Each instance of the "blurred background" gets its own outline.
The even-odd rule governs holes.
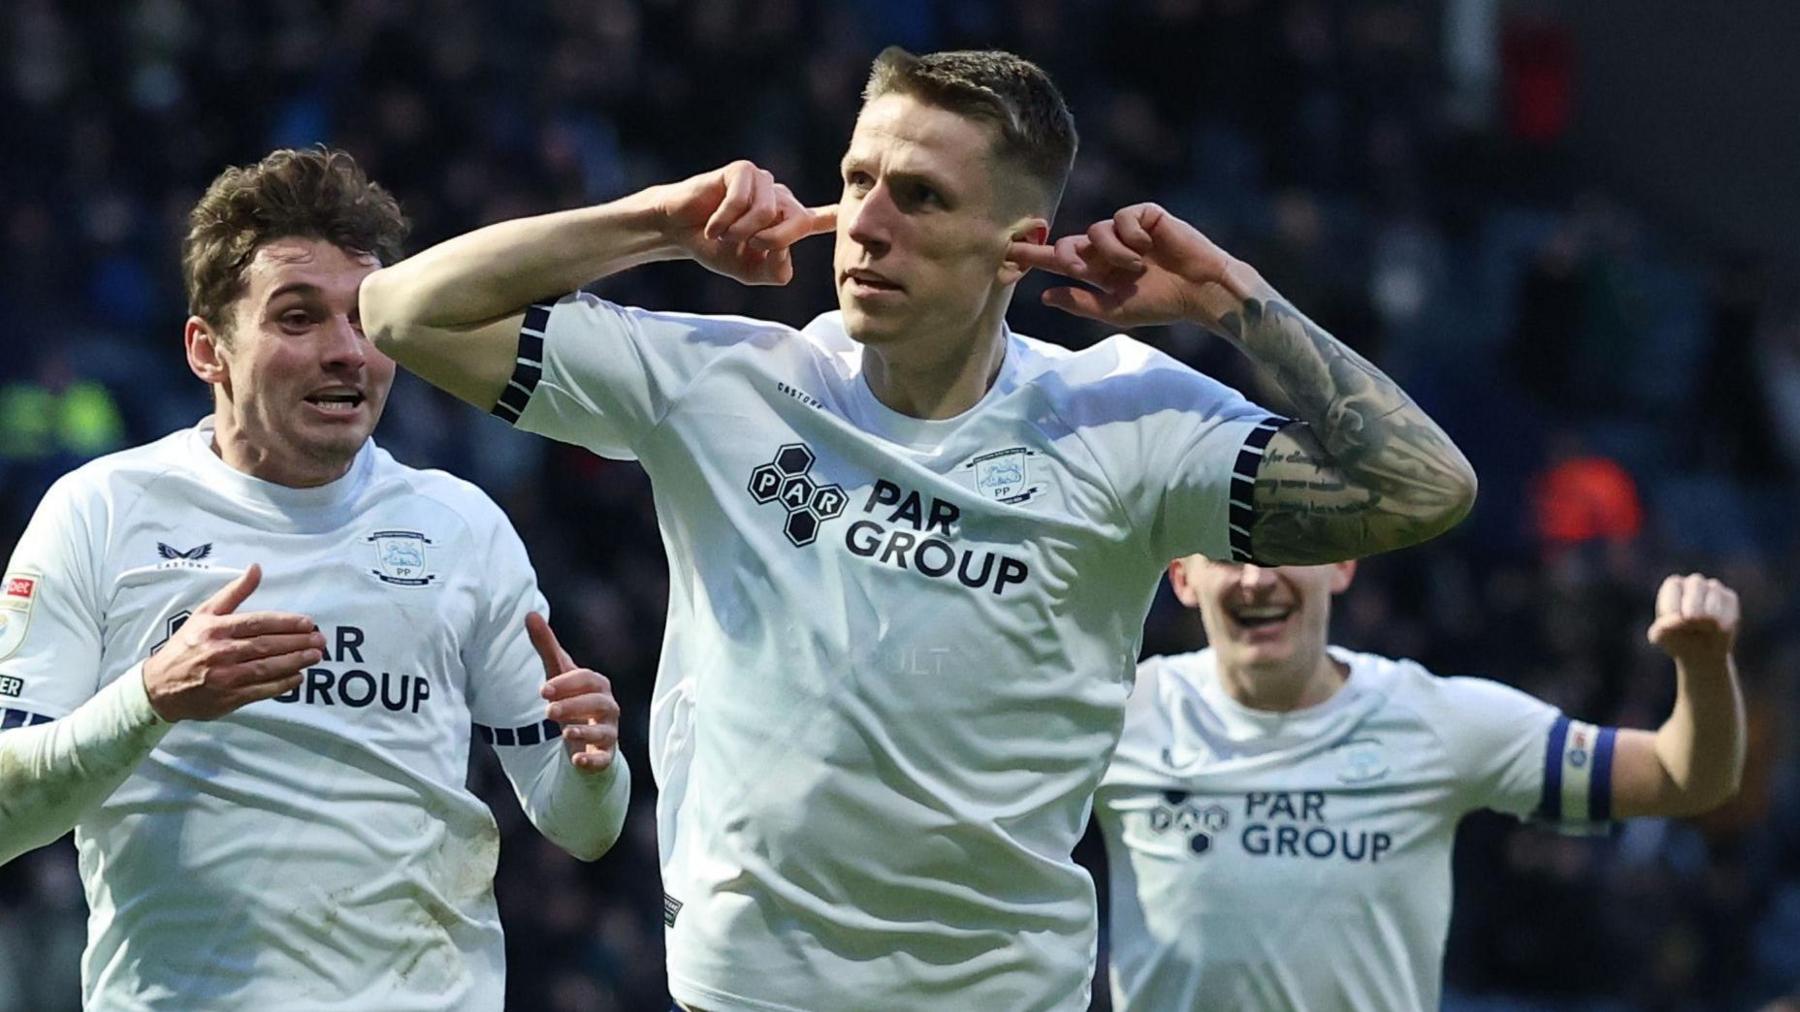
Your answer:
[[[1143,198],[1161,201],[1256,266],[1303,310],[1386,368],[1448,429],[1480,470],[1483,494],[1470,522],[1429,547],[1371,561],[1337,609],[1337,642],[1515,684],[1591,721],[1653,728],[1672,701],[1671,666],[1642,640],[1662,575],[1700,568],[1739,588],[1748,612],[1738,654],[1751,713],[1749,765],[1739,798],[1701,820],[1632,822],[1605,840],[1564,840],[1489,814],[1467,819],[1459,841],[1446,1007],[1461,1009],[1760,1009],[1800,990],[1800,785],[1793,745],[1799,663],[1795,470],[1800,461],[1800,78],[1800,4],[1737,0],[1727,21],[1675,0],[1594,0],[1578,5],[1472,0],[325,0],[76,2],[5,0],[0,39],[0,319],[14,336],[0,364],[0,551],[7,550],[49,482],[81,461],[192,424],[209,402],[183,364],[177,244],[185,212],[217,171],[282,146],[327,141],[349,149],[403,201],[420,246],[493,220],[603,200],[744,156],[772,169],[810,203],[828,202],[869,59],[881,48],[1009,47],[1050,69],[1073,106],[1084,140],[1059,233]],[[497,887],[510,953],[509,1009],[666,1010],[651,782],[644,747],[667,577],[642,471],[511,431],[403,376],[377,438],[403,461],[469,476],[505,505],[536,559],[565,644],[615,680],[640,795],[621,844],[597,865],[580,865],[535,835],[482,747],[471,776],[506,832]],[[0,1011],[75,1008],[85,912],[67,840],[0,868]],[[785,290],[744,289],[688,265],[640,269],[600,286],[607,297],[657,308],[743,313],[800,324],[831,304],[826,242],[802,249],[799,280]],[[1283,405],[1222,340],[1179,327],[1142,336],[1279,409]],[[1018,330],[1078,347],[1102,335],[1040,308],[1028,278],[1011,319]],[[1165,592],[1149,622],[1147,652],[1195,648],[1200,628]]]

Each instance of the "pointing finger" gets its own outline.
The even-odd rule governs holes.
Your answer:
[[[533,612],[528,614],[525,621],[529,638],[545,669],[547,678],[552,678],[574,667],[568,655],[561,647],[546,619],[539,613]]]
[[[229,582],[219,591],[209,598],[196,609],[196,613],[211,614],[230,614],[248,598],[260,584],[262,572],[258,564],[252,563],[244,572]]]
[[[836,226],[836,208],[834,204],[821,209],[794,208],[781,220],[757,233],[749,240],[748,245],[755,249],[776,250],[783,249],[811,236],[834,231]]]
[[[1026,242],[1014,242],[1009,244],[1006,255],[1006,259],[1027,269],[1039,269],[1059,274],[1063,273],[1064,264],[1053,246]]]

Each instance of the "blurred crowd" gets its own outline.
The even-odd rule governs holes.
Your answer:
[[[16,351],[0,359],[0,550],[7,549],[49,481],[84,459],[189,425],[208,405],[179,352],[184,306],[175,254],[185,212],[217,170],[281,146],[327,141],[347,148],[398,195],[415,224],[414,248],[499,218],[589,203],[746,156],[775,171],[808,203],[828,203],[869,60],[881,48],[1009,47],[1045,65],[1068,95],[1084,139],[1058,233],[1145,198],[1160,201],[1257,267],[1301,308],[1383,366],[1456,437],[1482,475],[1481,501],[1467,524],[1429,547],[1367,562],[1336,615],[1337,642],[1516,684],[1587,720],[1653,728],[1672,701],[1671,665],[1643,642],[1653,593],[1664,573],[1702,569],[1737,586],[1748,610],[1738,653],[1751,715],[1750,762],[1740,797],[1704,819],[1631,823],[1604,840],[1561,839],[1493,815],[1471,816],[1462,831],[1447,973],[1449,1008],[1760,1008],[1800,988],[1800,788],[1793,751],[1800,641],[1789,573],[1800,560],[1792,519],[1800,454],[1800,305],[1756,257],[1680,244],[1589,176],[1572,152],[1579,46],[1549,10],[1497,0],[287,0],[139,0],[95,5],[9,0],[0,44],[0,309]],[[403,376],[376,438],[404,461],[471,477],[505,506],[530,547],[565,644],[614,679],[640,797],[619,847],[595,865],[580,865],[535,835],[486,754],[470,774],[506,834],[497,885],[510,952],[509,1008],[665,1010],[647,724],[667,583],[647,482],[639,469],[512,432]],[[0,1011],[73,1009],[85,911],[66,841],[0,868]],[[786,289],[744,289],[685,264],[647,267],[601,284],[605,296],[652,307],[747,314],[801,323],[831,304],[827,240],[801,249],[798,280]],[[1222,340],[1176,327],[1144,337],[1279,409],[1282,402]],[[1030,278],[1015,301],[1014,328],[1077,347],[1101,336],[1088,325],[1041,308]],[[1150,618],[1146,651],[1195,648],[1199,624],[1165,593]]]

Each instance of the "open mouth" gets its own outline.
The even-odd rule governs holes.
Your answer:
[[[1241,606],[1228,606],[1226,610],[1228,614],[1237,625],[1247,630],[1272,628],[1284,622],[1294,613],[1295,607],[1288,605],[1243,605]]]
[[[902,286],[876,273],[862,270],[852,270],[845,273],[845,279],[853,289],[869,292],[899,292],[904,290]]]
[[[305,398],[306,402],[315,406],[329,414],[351,414],[361,407],[365,399],[359,391],[328,391],[313,394]]]

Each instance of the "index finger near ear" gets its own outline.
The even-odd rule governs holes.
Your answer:
[[[574,667],[570,657],[561,647],[546,619],[538,612],[530,612],[525,619],[528,636],[545,669],[547,678],[556,676]]]
[[[790,208],[785,217],[755,234],[749,240],[751,247],[773,250],[784,249],[808,237],[835,230],[835,204],[821,211],[800,207]]]
[[[200,614],[231,614],[256,590],[260,583],[262,572],[259,564],[252,563],[243,573],[233,579],[194,610]]]
[[[1022,242],[1009,243],[1005,258],[1028,269],[1039,269],[1059,274],[1063,273],[1063,263],[1054,246]]]

